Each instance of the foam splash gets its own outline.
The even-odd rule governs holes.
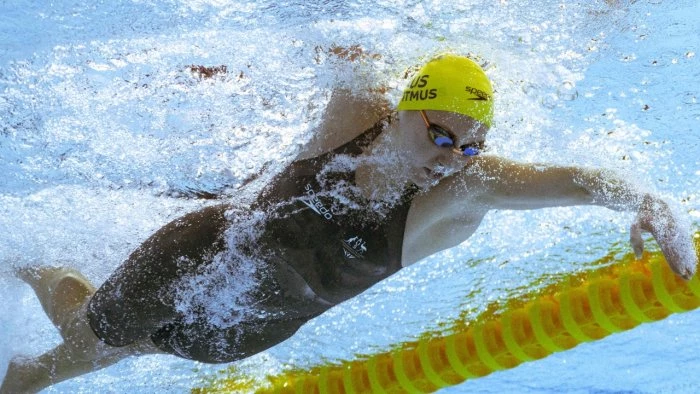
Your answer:
[[[698,49],[687,43],[690,1],[659,4],[639,2],[537,2],[371,2],[302,4],[298,3],[202,1],[123,1],[95,4],[64,2],[49,7],[22,0],[1,5],[0,88],[0,172],[2,294],[21,315],[3,315],[0,325],[8,338],[0,352],[4,363],[15,353],[38,353],[54,345],[57,337],[29,291],[8,274],[10,265],[61,262],[83,269],[98,284],[144,239],[167,221],[208,204],[194,197],[233,196],[248,201],[311,138],[334,86],[366,87],[382,85],[390,102],[396,102],[405,70],[437,53],[451,51],[481,55],[488,63],[486,69],[498,90],[496,126],[488,136],[492,152],[520,160],[615,167],[676,199],[698,220],[697,134],[693,129],[699,111],[693,91]],[[605,253],[603,246],[625,238],[630,216],[611,216],[607,211],[558,209],[527,214],[502,212],[490,214],[470,243],[424,262],[303,328],[295,339],[270,352],[236,366],[255,370],[274,369],[285,363],[304,366],[323,358],[339,358],[409,339],[464,310],[477,314],[489,302],[521,291],[544,272],[555,275],[580,269],[580,265],[549,264],[544,257],[577,253],[592,259]],[[110,370],[62,384],[54,390],[75,391],[82,387],[122,387],[125,374],[131,377],[129,390],[172,391],[191,388],[192,368],[208,368],[166,356],[128,361]],[[349,64],[326,51],[332,46],[360,45],[366,53],[381,55]],[[227,66],[227,75],[202,80],[190,71],[190,65]],[[264,174],[240,195],[235,187],[259,171]],[[331,343],[330,337],[346,339],[342,344]],[[395,330],[384,330],[388,320]]]

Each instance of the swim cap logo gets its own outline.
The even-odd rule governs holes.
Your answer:
[[[413,79],[409,85],[410,90],[411,89],[418,88],[423,88],[427,86],[430,75],[420,75],[420,76],[413,78]]]
[[[413,79],[409,85],[404,92],[402,97],[402,101],[420,101],[429,100],[437,98],[437,89],[424,89],[428,84],[430,75],[419,75]]]
[[[487,101],[491,100],[491,98],[489,94],[479,89],[473,87],[467,86],[466,85],[465,90],[465,91],[472,94],[473,95],[478,96],[476,97],[469,98],[469,100]]]

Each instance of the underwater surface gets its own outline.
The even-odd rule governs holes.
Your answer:
[[[14,354],[39,355],[61,341],[29,287],[13,276],[12,268],[36,265],[62,265],[77,268],[98,286],[145,239],[166,222],[211,203],[211,194],[242,201],[252,198],[258,186],[235,190],[246,178],[264,169],[259,186],[284,167],[312,135],[333,89],[344,87],[359,91],[383,86],[390,101],[397,103],[407,69],[443,52],[469,53],[481,59],[496,91],[496,117],[487,141],[490,153],[528,162],[544,162],[615,169],[623,177],[668,198],[692,223],[692,229],[700,229],[700,62],[700,3],[694,0],[558,1],[300,1],[150,0],[17,2],[0,2],[0,299],[5,304],[0,319],[0,377]],[[524,212],[495,211],[489,214],[477,233],[466,243],[416,264],[306,324],[294,337],[266,352],[234,364],[238,374],[263,382],[267,374],[370,354],[441,329],[456,318],[475,316],[489,305],[546,285],[556,278],[587,269],[613,247],[625,249],[633,215],[594,207],[573,207]],[[555,392],[695,392],[700,384],[700,310],[678,315],[504,371],[440,391],[448,393]],[[130,358],[109,368],[54,385],[46,393],[186,393],[227,366],[207,365],[164,355]],[[367,56],[350,63],[333,55],[331,48],[359,46]],[[198,72],[200,66],[215,67],[222,72],[210,78]]]

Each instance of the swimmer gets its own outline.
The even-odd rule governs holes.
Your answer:
[[[643,252],[642,231],[652,233],[674,272],[686,280],[694,276],[697,260],[690,232],[664,200],[641,190],[608,171],[562,166],[525,164],[483,153],[493,117],[493,90],[489,80],[478,64],[463,56],[443,55],[426,63],[407,86],[395,111],[389,112],[384,102],[364,99],[344,91],[335,91],[318,132],[295,161],[265,186],[251,207],[239,207],[233,202],[209,206],[170,222],[147,239],[97,290],[77,271],[59,268],[37,267],[20,269],[18,275],[33,288],[48,317],[58,329],[64,341],[54,349],[36,358],[13,358],[0,393],[35,392],[60,381],[103,368],[129,356],[164,353],[208,363],[232,362],[259,353],[291,337],[304,323],[419,260],[464,242],[474,233],[489,210],[498,209],[520,210],[579,205],[599,205],[618,211],[637,212],[629,238],[637,256]],[[182,302],[183,283],[205,283],[217,271],[228,277],[220,281],[234,286],[246,283],[245,297],[225,302],[231,316],[240,319],[231,325],[210,318],[201,304]],[[256,212],[263,213],[254,242],[247,242],[234,253],[230,237]],[[254,266],[256,274],[246,271],[246,264]],[[245,314],[245,308],[253,308],[257,313]]]

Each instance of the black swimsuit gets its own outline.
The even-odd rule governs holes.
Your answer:
[[[252,207],[254,212],[265,212],[259,235],[241,247],[235,258],[228,254],[227,266],[236,267],[242,253],[257,265],[256,287],[247,291],[246,298],[258,312],[229,326],[215,323],[203,312],[191,307],[185,311],[173,288],[186,279],[200,274],[230,247],[224,235],[242,215],[231,205],[214,206],[189,214],[166,225],[147,240],[124,262],[95,294],[89,304],[88,319],[97,336],[110,345],[121,346],[150,337],[161,350],[186,358],[207,362],[228,362],[247,357],[273,346],[292,335],[302,324],[336,304],[354,296],[401,269],[401,254],[406,217],[417,188],[409,187],[395,203],[383,204],[369,201],[362,197],[354,185],[356,160],[365,148],[383,131],[387,121],[382,121],[345,145],[319,157],[293,162],[264,189]],[[232,283],[238,278],[234,267]]]

